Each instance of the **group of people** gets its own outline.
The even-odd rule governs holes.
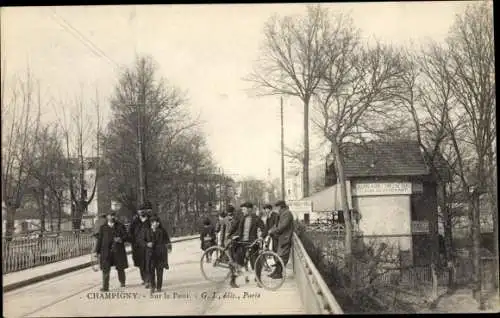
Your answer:
[[[134,217],[128,230],[125,225],[117,220],[115,213],[111,211],[106,214],[106,222],[99,227],[99,231],[96,234],[97,241],[95,247],[96,256],[99,261],[102,274],[102,285],[101,292],[109,291],[110,273],[111,267],[115,267],[117,271],[119,281],[122,287],[125,287],[126,280],[125,269],[128,268],[128,261],[125,249],[125,242],[130,242],[132,247],[132,253],[134,265],[139,268],[142,284],[152,293],[161,291],[163,280],[163,275],[164,269],[169,269],[168,256],[172,249],[170,238],[168,232],[161,222],[158,216],[152,214],[152,205],[148,202],[139,208],[137,213]]]
[[[237,275],[246,267],[245,260],[245,255],[247,247],[259,237],[269,241],[271,245],[271,249],[279,255],[285,266],[288,262],[291,249],[293,230],[293,216],[287,206],[285,201],[280,200],[273,206],[267,204],[263,207],[264,213],[260,216],[255,213],[254,205],[250,202],[246,202],[240,205],[241,212],[236,213],[234,206],[229,206],[226,213],[220,213],[216,226],[212,226],[210,219],[205,219],[203,229],[200,234],[201,248],[205,250],[212,246],[218,244],[223,247],[227,245],[231,240],[234,240],[230,253],[238,268],[232,274],[230,283],[232,287],[237,288],[236,279]],[[259,268],[253,268],[258,252],[259,246],[255,246],[249,251],[249,256],[250,264],[258,276],[260,274],[262,264],[256,264]],[[282,279],[284,269],[279,262],[274,271],[269,276],[274,279]],[[210,255],[207,255],[207,261],[210,261]],[[248,277],[246,279],[248,283]]]
[[[126,241],[131,243],[133,260],[134,264],[139,270],[143,285],[153,293],[162,289],[164,269],[169,269],[168,256],[172,249],[169,233],[158,217],[152,213],[152,206],[148,202],[139,208],[128,229],[124,224],[117,220],[115,213],[110,210],[105,216],[105,221],[95,234],[96,240],[95,255],[99,262],[102,273],[102,292],[109,291],[110,276],[111,266],[116,268],[121,286],[125,288],[126,280],[125,269],[129,267],[125,246]],[[262,216],[256,215],[252,202],[245,202],[240,206],[241,212],[236,213],[234,206],[229,206],[226,212],[220,214],[216,226],[212,226],[210,220],[206,219],[200,235],[203,250],[217,244],[225,247],[233,239],[231,255],[238,267],[232,272],[230,285],[237,288],[236,277],[246,266],[245,261],[246,247],[260,237],[269,240],[272,250],[280,256],[285,266],[288,262],[291,249],[293,229],[293,217],[285,201],[277,201],[274,207],[268,204],[264,206],[264,212]],[[254,246],[249,255],[251,268],[260,274],[260,268],[253,268],[258,252],[258,246]],[[279,262],[270,277],[276,279],[281,279],[284,269]]]

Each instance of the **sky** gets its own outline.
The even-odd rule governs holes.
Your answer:
[[[254,62],[258,57],[265,22],[275,13],[280,16],[302,14],[306,11],[306,4],[227,4],[223,5],[177,5],[37,7],[1,8],[1,40],[2,74],[9,83],[25,74],[28,64],[32,75],[40,83],[44,120],[55,121],[61,118],[62,110],[75,96],[97,97],[102,101],[101,110],[106,121],[110,115],[108,101],[119,78],[116,65],[131,66],[136,55],[151,55],[158,65],[158,74],[189,94],[188,106],[193,116],[199,116],[213,157],[226,174],[238,179],[246,175],[264,179],[271,171],[271,178],[280,177],[280,97],[250,97],[246,91],[250,84],[241,79],[251,71]],[[407,46],[411,41],[419,43],[428,39],[443,41],[455,17],[471,2],[456,1],[422,2],[323,3],[332,10],[350,13],[356,25],[367,39],[375,37],[383,42]],[[284,101],[285,143],[287,148],[300,149],[302,145],[302,113],[300,101],[286,97]],[[320,147],[322,139],[311,130],[311,156],[315,159],[326,150]],[[92,42],[103,54],[93,52],[79,37],[79,33]],[[94,107],[87,103],[84,108],[91,114]]]

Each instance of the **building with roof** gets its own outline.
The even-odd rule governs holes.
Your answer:
[[[437,179],[436,174],[431,172],[417,142],[411,141],[392,142],[347,143],[342,145],[341,151],[346,181],[347,199],[355,231],[362,237],[376,239],[389,238],[407,256],[407,260],[418,264],[430,259],[431,251],[438,248],[438,218]],[[329,163],[326,171],[327,188],[304,199],[312,201],[314,215],[310,217],[311,220],[334,215],[343,220],[342,204],[335,163]]]

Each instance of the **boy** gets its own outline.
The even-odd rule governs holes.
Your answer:
[[[206,218],[203,223],[203,227],[201,232],[200,235],[201,245],[201,249],[204,251],[213,246],[216,245],[216,237],[215,228],[213,227],[209,218]],[[211,262],[211,255],[207,255],[206,262]]]
[[[151,289],[150,291],[152,295],[155,289],[160,293],[161,291],[163,280],[163,269],[169,269],[168,260],[168,253],[171,252],[171,241],[168,233],[160,223],[160,219],[156,216],[152,216],[150,220],[151,227],[145,231],[143,238],[146,248],[146,257],[145,261],[147,270],[148,279]]]

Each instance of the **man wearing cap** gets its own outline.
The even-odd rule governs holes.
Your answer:
[[[277,254],[282,258],[285,267],[287,265],[289,258],[291,249],[293,230],[293,215],[284,201],[280,200],[281,201],[276,202],[275,207],[278,208],[279,213],[279,217],[277,225],[269,231],[269,236],[277,238],[278,242]],[[284,268],[279,264],[274,272],[270,276],[271,278],[280,279],[282,278]]]
[[[253,211],[253,204],[250,202],[246,202],[241,205],[242,212],[242,216],[237,219],[232,225],[229,234],[230,237],[236,236],[238,239],[234,246],[232,254],[237,264],[242,267],[246,265],[244,262],[246,249],[245,245],[248,245],[257,239],[258,235],[258,229],[260,229],[263,237],[267,236],[267,231],[263,222]],[[255,246],[251,252],[250,250],[250,262],[253,270],[254,263],[257,256],[258,246]],[[238,287],[235,282],[236,276],[236,272],[233,272],[231,279],[231,287]],[[246,281],[248,282],[248,277],[246,277]],[[241,272],[241,269],[237,270]]]
[[[130,230],[130,239],[132,246],[132,253],[134,264],[134,266],[139,268],[140,274],[143,284],[146,288],[150,287],[147,273],[146,262],[146,252],[147,248],[141,238],[144,237],[144,234],[151,226],[149,219],[152,212],[152,205],[147,201],[144,205],[140,206],[137,213],[131,223]]]
[[[124,244],[127,237],[126,229],[124,225],[116,220],[114,212],[109,211],[106,216],[107,222],[100,227],[97,237],[97,243],[95,249],[96,257],[100,260],[100,265],[103,275],[102,277],[103,283],[101,291],[108,291],[109,289],[110,272],[112,265],[116,268],[121,287],[125,287],[125,269],[128,268],[128,262]]]

